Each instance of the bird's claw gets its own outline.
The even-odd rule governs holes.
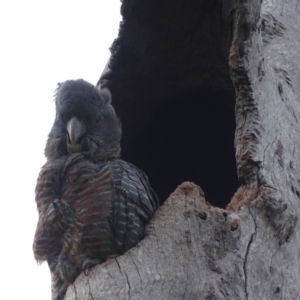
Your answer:
[[[88,276],[88,273],[89,269],[90,269],[98,264],[102,263],[102,260],[96,259],[86,259],[83,264],[82,270],[85,276]]]

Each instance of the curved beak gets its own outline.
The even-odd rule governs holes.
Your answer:
[[[69,138],[69,144],[74,145],[79,145],[81,141],[80,140],[80,139],[84,134],[86,132],[86,128],[85,124],[75,117],[73,117],[68,121],[67,125],[67,129]]]

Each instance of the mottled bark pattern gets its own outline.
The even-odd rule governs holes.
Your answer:
[[[245,299],[298,299],[300,294],[299,287],[299,224],[298,220],[299,210],[299,176],[300,166],[299,161],[300,149],[298,139],[300,128],[299,124],[300,116],[299,96],[300,92],[300,53],[300,2],[294,1],[237,1],[235,37],[231,47],[230,60],[233,81],[237,91],[236,116],[237,126],[235,140],[239,176],[244,185],[237,193],[228,208],[239,212],[246,205],[253,220],[252,231],[248,244],[244,265],[245,289]],[[240,196],[240,201],[235,200]]]

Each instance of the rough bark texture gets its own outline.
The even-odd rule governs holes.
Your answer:
[[[187,91],[214,90],[229,96],[232,92],[232,81],[236,92],[235,105],[236,123],[235,140],[237,171],[241,185],[229,203],[226,210],[214,207],[205,202],[203,193],[197,185],[186,182],[177,189],[157,212],[147,230],[146,237],[138,246],[122,256],[96,267],[86,276],[82,274],[69,289],[65,299],[96,300],[101,299],[186,299],[300,299],[299,267],[300,245],[299,225],[300,171],[300,125],[300,4],[299,0],[290,0],[182,1],[150,1],[124,0],[122,6],[124,22],[113,48],[111,62],[99,83],[111,89],[115,105],[126,129],[124,139],[125,154],[138,134],[164,102],[170,103],[176,94],[187,95]],[[231,105],[231,95],[226,100]],[[221,170],[226,175],[226,168]]]
[[[197,299],[216,299],[220,296],[224,299],[242,299],[244,292],[244,274],[243,269],[244,255],[235,255],[239,252],[245,254],[247,249],[247,242],[251,237],[251,233],[246,229],[254,223],[246,207],[239,216],[235,213],[226,214],[222,209],[212,207],[204,201],[202,190],[194,184],[186,182],[177,189],[157,212],[147,230],[147,236],[139,245],[122,256],[98,266],[90,272],[89,276],[81,275],[73,287],[69,289],[67,299],[85,299]],[[245,229],[240,228],[242,222]]]

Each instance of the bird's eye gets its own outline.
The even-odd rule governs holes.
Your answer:
[[[101,119],[101,117],[97,117],[95,121],[96,124],[100,123]]]

